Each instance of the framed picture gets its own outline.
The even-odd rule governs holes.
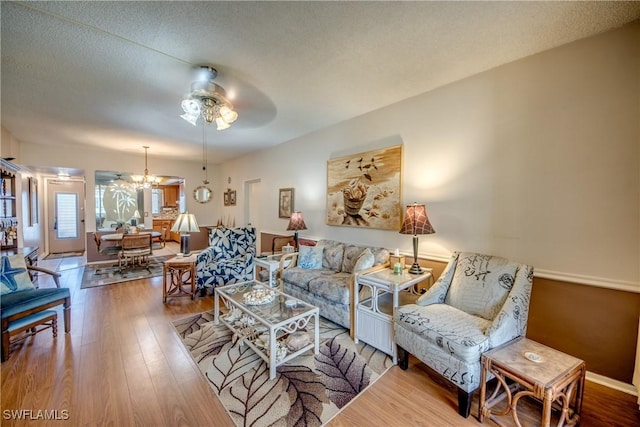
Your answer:
[[[284,188],[279,190],[279,199],[278,204],[279,218],[290,218],[291,214],[293,210],[294,202],[294,188]]]
[[[235,206],[236,204],[236,191],[229,188],[227,191],[223,193],[224,206]]]
[[[327,195],[326,222],[329,225],[373,228],[400,231],[402,218],[401,193],[402,161],[402,145],[399,145],[356,154],[327,161]]]

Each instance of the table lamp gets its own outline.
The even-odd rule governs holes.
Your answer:
[[[195,216],[186,212],[179,215],[171,229],[172,232],[180,232],[180,249],[181,253],[185,256],[189,256],[190,252],[189,241],[191,232],[200,232]]]
[[[142,218],[138,210],[135,210],[135,211],[130,221],[131,226],[137,226],[137,224],[138,220]]]
[[[413,241],[414,263],[408,271],[411,274],[421,274],[423,271],[417,261],[418,247],[418,234],[433,234],[435,232],[427,217],[425,205],[419,205],[415,203],[412,205],[407,205],[405,215],[400,234],[413,234]]]
[[[306,230],[307,228],[303,218],[302,212],[296,211],[291,213],[290,220],[288,225],[287,230],[291,230],[295,231],[294,238],[295,249],[297,252],[299,247],[298,240],[298,230]]]

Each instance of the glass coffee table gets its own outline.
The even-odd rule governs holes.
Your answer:
[[[276,367],[311,349],[317,354],[319,350],[319,308],[313,306],[257,281],[249,281],[215,288],[214,311],[214,324],[221,322],[234,332],[234,337],[254,350],[269,366],[270,379],[275,379]],[[221,300],[228,312],[220,313]]]

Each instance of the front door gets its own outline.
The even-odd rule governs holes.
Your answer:
[[[80,252],[85,251],[85,211],[84,207],[85,195],[85,182],[57,180],[47,180],[47,193],[48,197],[47,210],[47,220],[49,253]]]

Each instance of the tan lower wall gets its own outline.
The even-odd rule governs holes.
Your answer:
[[[555,280],[534,277],[528,321],[527,337],[536,341],[584,360],[587,366],[587,370],[631,385],[635,361],[636,343],[638,335],[638,321],[640,314],[640,294]],[[420,264],[426,267],[434,268],[434,277],[439,277],[447,263],[420,259]]]

